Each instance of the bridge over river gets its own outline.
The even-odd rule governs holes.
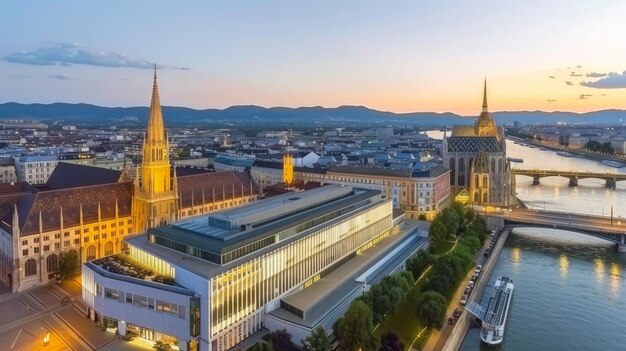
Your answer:
[[[503,226],[535,227],[550,228],[576,232],[601,238],[616,243],[620,252],[626,252],[626,219],[611,217],[589,215],[574,213],[558,212],[541,210],[516,208],[509,211],[486,214],[493,220],[498,220],[502,221]]]
[[[537,185],[540,184],[540,179],[546,177],[564,177],[569,179],[569,186],[578,186],[578,179],[585,179],[592,178],[605,180],[605,186],[608,188],[615,189],[617,181],[626,181],[626,174],[619,174],[609,171],[603,173],[601,172],[578,171],[572,170],[548,170],[535,168],[533,169],[520,169],[515,168],[511,169],[512,175],[521,175],[528,176],[533,178],[533,185]],[[513,176],[511,180],[515,180]]]

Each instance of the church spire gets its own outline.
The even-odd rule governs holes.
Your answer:
[[[485,78],[485,88],[483,92],[483,111],[481,112],[490,112],[488,111],[487,110],[487,78]]]
[[[487,95],[487,84],[486,79],[485,77],[484,84],[484,90],[483,99],[482,112],[488,112]]]
[[[158,88],[157,79],[157,66],[155,63],[154,70],[153,85],[151,103],[149,114],[147,130],[147,142],[163,142],[164,138],[164,126],[161,107]]]

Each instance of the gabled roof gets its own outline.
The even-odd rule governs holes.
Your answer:
[[[59,162],[46,183],[47,187],[52,190],[75,188],[97,185],[117,183],[122,179],[122,171],[114,170],[65,162]]]
[[[220,201],[225,198],[228,199],[241,196],[242,190],[245,196],[250,194],[250,188],[252,183],[252,194],[258,194],[258,190],[256,185],[251,180],[249,173],[245,172],[225,171],[227,172],[215,172],[189,175],[177,177],[179,195],[182,208],[192,207],[192,196],[194,205],[200,205],[204,196],[205,203],[212,203],[214,196],[216,201]]]

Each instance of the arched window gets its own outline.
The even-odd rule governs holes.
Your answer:
[[[474,197],[474,203],[478,204],[480,201],[480,197],[478,192],[475,192]]]
[[[474,159],[470,157],[469,159],[468,166],[468,170],[473,170],[474,168]]]
[[[466,171],[465,162],[464,158],[460,158],[459,160],[458,169],[458,181],[457,185],[461,186],[465,186],[466,185],[465,181],[465,177]]]
[[[161,218],[159,225],[159,226],[163,227],[161,226],[165,226],[167,225],[167,221],[163,218]]]
[[[487,204],[489,202],[488,199],[488,195],[489,194],[485,193],[483,195],[483,204]]]
[[[495,159],[492,158],[491,161],[491,172],[494,173],[495,173]]]
[[[479,176],[477,175],[475,175],[475,185],[473,186],[478,187],[480,187],[479,178]]]
[[[488,178],[487,175],[484,175],[483,178],[483,187],[487,188],[489,186],[488,182]]]
[[[450,175],[450,184],[453,185],[455,184],[455,173],[456,167],[455,162],[455,158],[450,158],[449,163],[449,168],[451,172]]]
[[[87,248],[87,255],[86,259],[88,260],[92,260],[96,258],[96,250],[95,246],[92,245]]]
[[[106,256],[111,255],[112,255],[114,250],[114,246],[112,242],[110,241],[106,243],[104,247],[105,254]]]
[[[46,258],[46,268],[48,273],[56,272],[56,271],[58,267],[58,257],[57,255],[53,253]]]
[[[501,173],[503,172],[503,160],[501,159],[499,159],[498,164],[498,172]]]
[[[37,265],[35,259],[31,258],[32,259],[28,259],[25,263],[25,276],[31,276],[37,274]]]

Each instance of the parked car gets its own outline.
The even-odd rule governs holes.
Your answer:
[[[448,320],[448,324],[454,324],[456,323],[456,319],[452,317],[449,317]]]
[[[459,318],[463,312],[463,310],[458,308],[454,310],[453,315],[455,318]]]
[[[467,303],[468,296],[467,295],[463,295],[460,301],[461,304],[464,305]]]

